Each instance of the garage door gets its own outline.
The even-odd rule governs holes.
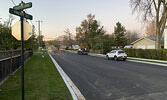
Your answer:
[[[155,45],[149,45],[148,44],[147,49],[155,49]]]
[[[137,48],[140,49],[146,49],[145,45],[138,45]]]

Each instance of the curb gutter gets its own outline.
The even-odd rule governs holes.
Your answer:
[[[52,57],[50,53],[48,53],[54,64],[60,74],[64,81],[70,92],[72,96],[73,100],[86,100],[84,96],[83,96],[79,90],[68,76],[58,64],[54,58]]]
[[[162,64],[154,62],[156,63],[149,62],[146,62],[146,60],[141,61],[133,60],[127,60],[129,61],[142,63],[150,64],[163,66],[167,66],[167,64]]]
[[[132,59],[138,60],[149,61],[162,63],[167,63],[167,61],[161,60],[148,59],[141,58],[129,57],[127,58]]]

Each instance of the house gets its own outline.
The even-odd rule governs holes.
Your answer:
[[[155,49],[155,45],[156,37],[145,37],[141,38],[131,43],[132,44],[134,49]],[[161,43],[160,47],[163,48],[164,48],[164,37],[162,37],[160,43]]]
[[[81,47],[78,45],[72,45],[72,49],[77,50]]]

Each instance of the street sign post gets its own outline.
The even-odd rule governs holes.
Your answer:
[[[21,90],[22,96],[22,100],[24,100],[24,23],[23,22],[24,18],[32,20],[33,18],[31,15],[27,14],[23,11],[24,9],[31,8],[32,7],[32,3],[31,2],[29,3],[24,3],[22,0],[21,2],[18,6],[14,6],[12,10],[12,8],[9,9],[9,13],[19,16],[20,16],[21,26],[21,59],[22,57],[21,61],[21,65],[22,75],[21,74],[22,77],[21,78],[22,82],[21,80],[22,86],[21,84],[22,92]]]
[[[21,2],[18,6],[14,6],[13,9],[20,11],[25,10],[23,9],[31,8],[32,7],[32,3],[31,2],[27,3]]]
[[[32,15],[27,14],[23,11],[19,11],[11,8],[9,9],[9,13],[19,16],[23,18],[29,19],[32,20],[33,19]]]
[[[24,30],[23,17],[20,17],[21,23],[21,53],[22,57],[21,55],[22,62],[21,60],[22,69],[21,67],[22,71],[21,74],[22,72],[22,78],[21,76],[22,82],[22,100],[24,100],[24,32],[23,28]]]

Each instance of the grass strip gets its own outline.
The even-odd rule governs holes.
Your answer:
[[[28,100],[72,100],[72,97],[68,89],[65,84],[51,60],[50,57],[45,54],[45,56],[46,57],[42,58],[42,54],[35,54],[29,61],[25,63],[25,99]],[[21,100],[21,70],[19,69],[16,73],[10,76],[9,78],[5,83],[0,86],[0,100]]]

